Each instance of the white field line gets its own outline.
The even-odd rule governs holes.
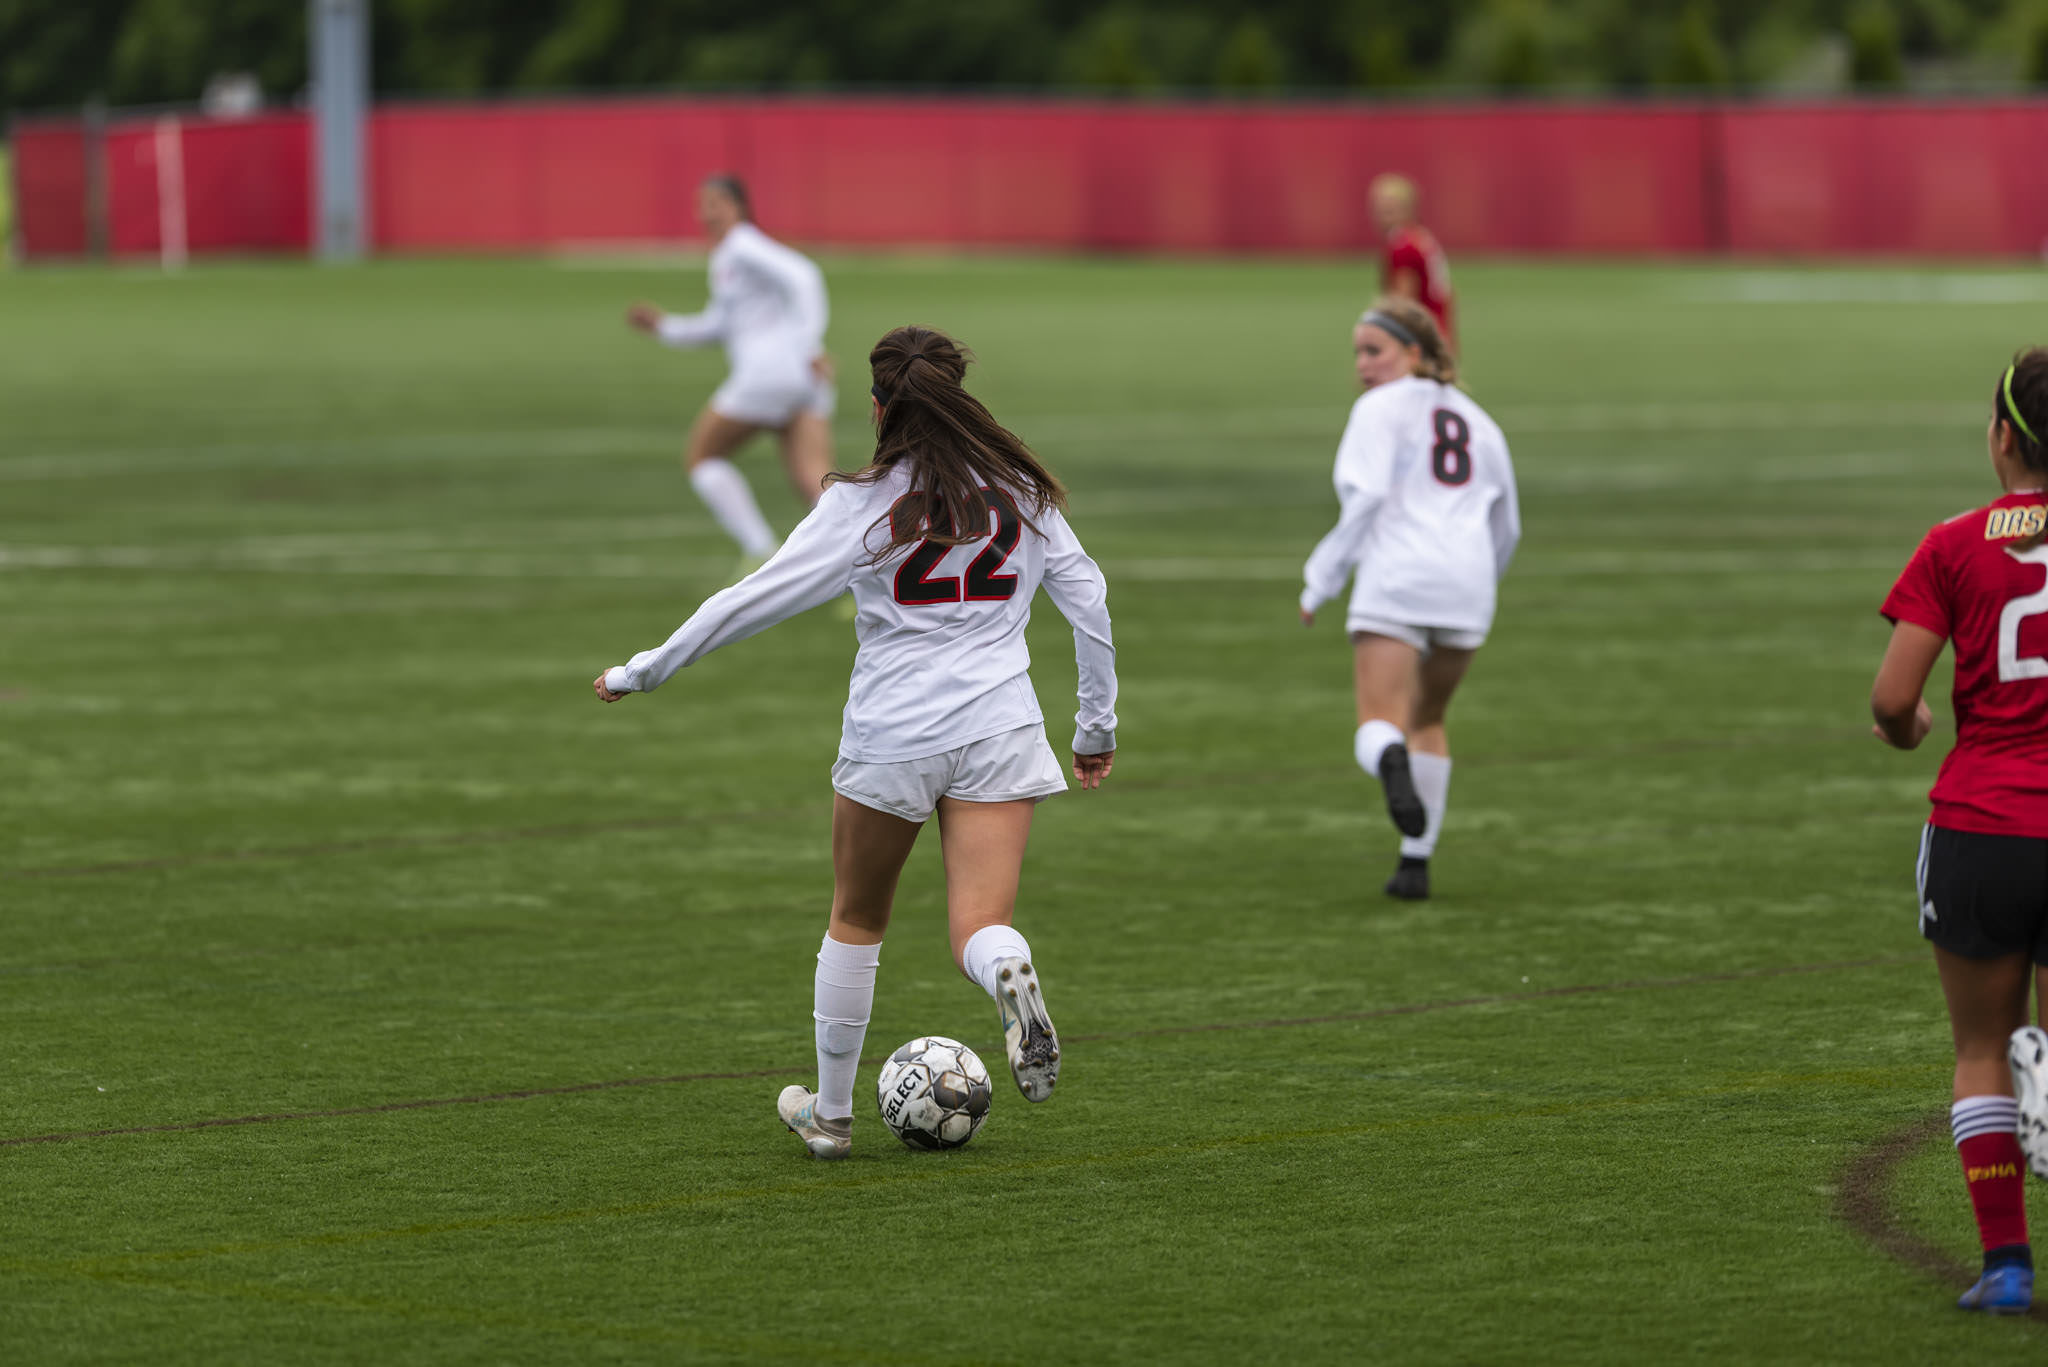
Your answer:
[[[0,481],[85,480],[139,473],[235,469],[286,469],[342,463],[345,467],[438,462],[600,459],[651,446],[680,449],[684,423],[649,426],[496,429],[397,437],[333,437],[102,449],[69,454],[49,450],[0,460]],[[1520,435],[1899,429],[1962,430],[1984,418],[1984,405],[1954,401],[1893,400],[1861,403],[1772,400],[1701,401],[1675,403],[1503,404],[1495,412],[1512,442]],[[1326,437],[1333,450],[1347,412],[1345,402],[1324,405],[1246,409],[1006,416],[1024,437],[1049,449],[1061,443],[1116,443]]]
[[[681,449],[683,428],[672,429],[628,428],[510,429],[372,439],[339,437],[266,442],[243,441],[114,449],[70,454],[45,451],[32,456],[0,460],[0,481],[91,479],[138,473],[180,473],[196,470],[249,469],[286,469],[327,466],[341,460],[347,469],[369,464],[557,459],[614,455],[622,448],[662,439]]]
[[[554,580],[623,579],[698,582],[730,572],[731,557],[639,557],[608,555],[537,557],[508,554],[450,554],[449,558],[386,556],[366,558],[239,553],[218,550],[175,551],[139,546],[0,546],[0,572],[44,570],[116,570],[158,573],[259,573],[319,576],[363,576]],[[1762,575],[1889,572],[1899,567],[1897,552],[1800,552],[1706,551],[1569,551],[1523,557],[1512,572],[1516,577]],[[1303,561],[1290,557],[1109,557],[1103,563],[1111,581],[1183,582],[1299,583]]]
[[[701,564],[723,573],[731,562],[703,554],[708,545],[722,557],[724,541],[708,519],[691,507],[687,512],[634,518],[591,517],[444,527],[253,535],[214,541],[116,546],[0,546],[0,568],[83,568],[233,569],[364,574],[404,566],[413,574],[456,575],[463,571],[444,557],[465,556],[479,576],[569,573],[540,568],[517,552],[542,546],[574,549],[576,563],[628,564],[626,577],[671,577]],[[1587,463],[1522,472],[1524,492],[1628,491],[1819,483],[1922,471],[1929,459],[1921,452],[1847,452],[1774,461],[1759,469],[1649,463]],[[1244,488],[1169,484],[1074,495],[1073,517],[1086,531],[1125,518],[1151,518],[1163,513],[1304,507],[1320,516],[1334,509],[1334,498],[1319,489],[1307,496],[1295,482],[1275,482]],[[1160,560],[1159,565],[1204,564],[1223,568],[1190,570],[1189,577],[1229,578],[1250,561],[1199,557]],[[623,562],[617,551],[630,542],[666,543],[684,557]],[[689,496],[679,491],[675,501],[687,508]]]
[[[246,537],[185,547],[159,547],[170,551],[200,551],[261,558],[279,558],[364,555],[395,551],[458,552],[507,546],[558,545],[590,547],[600,552],[607,543],[624,541],[678,541],[723,539],[708,517],[691,518],[671,515],[640,518],[566,519],[558,521],[463,528],[453,532],[437,529],[288,534]]]
[[[1952,273],[1904,272],[1745,271],[1723,273],[1679,283],[1673,291],[1682,298],[1714,302],[1771,303],[1851,303],[1980,305],[2048,302],[2048,272]]]

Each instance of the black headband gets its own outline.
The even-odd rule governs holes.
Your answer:
[[[1366,311],[1359,319],[1359,324],[1378,327],[1406,346],[1420,346],[1419,340],[1415,333],[1397,319],[1386,313],[1375,309]]]

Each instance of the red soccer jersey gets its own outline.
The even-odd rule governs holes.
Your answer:
[[[1957,831],[2048,838],[2048,546],[2016,544],[2040,536],[2048,522],[2048,494],[2013,493],[1931,529],[1886,599],[1881,612],[1890,620],[1915,623],[1952,641],[1955,655],[1954,710],[1958,735],[1932,790],[1933,825]]]
[[[1448,260],[1441,246],[1429,231],[1418,224],[1394,230],[1389,236],[1382,271],[1382,291],[1389,289],[1397,270],[1412,270],[1418,281],[1419,301],[1434,317],[1447,342],[1455,349],[1453,295]]]

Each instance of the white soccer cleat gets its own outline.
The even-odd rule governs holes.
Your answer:
[[[1027,959],[1013,956],[999,960],[996,966],[998,982],[997,1002],[1003,1026],[1006,1052],[1012,1075],[1024,1098],[1034,1103],[1048,1099],[1058,1079],[1060,1054],[1057,1036],[1045,1007],[1036,974]]]
[[[816,1095],[808,1088],[793,1083],[780,1093],[777,1104],[778,1114],[788,1129],[799,1136],[813,1156],[822,1160],[844,1159],[851,1153],[850,1118],[834,1120],[815,1115]]]
[[[2048,1179],[2048,1033],[2033,1024],[2014,1031],[2008,1047],[2008,1060],[2019,1114],[2018,1139],[2030,1169],[2036,1177]]]

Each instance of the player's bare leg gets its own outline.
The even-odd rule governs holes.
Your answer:
[[[824,478],[834,469],[833,447],[829,419],[809,411],[800,413],[777,434],[784,466],[792,491],[808,506],[815,505],[822,494]]]
[[[849,1154],[852,1089],[870,1016],[881,941],[888,925],[896,886],[922,825],[835,795],[833,832],[834,896],[827,934],[820,948],[814,983],[814,1029],[820,1085],[815,1093],[796,1084],[784,1089],[778,1099],[778,1115],[817,1158],[839,1159]]]
[[[1952,1098],[2008,1093],[2009,1081],[2004,1051],[2012,1033],[2027,1022],[2030,990],[2034,976],[2026,954],[2013,954],[1994,959],[1970,959],[1936,946],[1935,957],[1951,1023],[1956,1058]]]
[[[1411,723],[1420,689],[1421,651],[1403,641],[1367,631],[1353,634],[1358,728],[1354,737],[1354,755],[1363,770],[1381,781],[1391,821],[1404,837],[1422,836],[1428,815],[1412,778],[1406,729]]]
[[[923,826],[835,794],[833,828],[834,898],[828,930],[833,937],[847,943],[880,944],[887,927],[901,873]]]
[[[946,798],[939,801],[938,812],[947,881],[949,933],[956,963],[965,976],[988,992],[998,1005],[1012,1077],[1027,1101],[1043,1101],[1051,1094],[1059,1074],[1059,1047],[1056,1033],[1045,1007],[1028,944],[1012,925],[1024,854],[1035,807],[1031,800],[982,803]]]
[[[1400,863],[1384,887],[1388,895],[1406,900],[1424,900],[1430,895],[1429,863],[1444,823],[1451,771],[1445,720],[1447,709],[1476,652],[1436,646],[1420,658],[1418,689],[1407,733],[1411,776],[1426,813],[1425,828],[1419,836],[1403,836]]]
[[[2027,1237],[2022,1166],[2027,1162],[2018,1140],[2019,1121],[2007,1056],[2011,1037],[2028,1020],[2028,996],[2035,974],[2024,952],[1985,960],[1967,958],[1936,945],[1934,952],[1951,1022],[1956,1058],[1952,1091],[1951,1123],[1985,1254],[1984,1276],[1957,1302],[1961,1308],[1998,1313],[2024,1313],[2031,1301],[2032,1265]]]
[[[762,428],[758,425],[723,415],[708,407],[699,414],[689,433],[684,460],[690,483],[721,526],[740,547],[747,571],[772,555],[779,541],[760,511],[749,484],[731,460],[734,454]]]

